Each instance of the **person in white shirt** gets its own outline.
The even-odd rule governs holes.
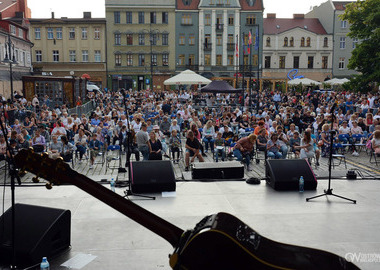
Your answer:
[[[212,152],[213,154],[214,152],[214,144],[215,130],[213,125],[212,120],[209,120],[203,128],[203,139],[202,139],[205,144],[205,153],[207,153],[209,145]]]

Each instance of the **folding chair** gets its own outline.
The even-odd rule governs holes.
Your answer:
[[[372,164],[376,164],[376,166],[378,166],[377,155],[374,150],[372,146],[372,142],[371,144],[370,153],[370,158],[369,162]],[[373,158],[373,162],[372,160]]]
[[[364,135],[360,134],[353,134],[352,136],[353,142],[355,146],[356,147],[358,148],[358,152],[360,152],[365,146],[366,148],[366,144],[361,141],[365,138]]]
[[[107,147],[106,155],[105,159],[106,163],[106,171],[105,171],[106,173],[108,169],[117,169],[121,167],[121,149],[120,145],[111,145]],[[118,166],[116,165],[112,166],[110,165],[113,160],[119,160],[119,162]]]
[[[337,166],[339,166],[343,161],[346,169],[347,169],[346,158],[345,160],[345,156],[341,151],[341,154],[338,153],[340,149],[342,152],[342,144],[338,143],[334,143],[333,146],[333,151],[336,150],[336,153],[333,152],[332,157],[332,165],[334,169],[336,165]],[[334,159],[338,160],[340,162],[337,164],[334,163]]]

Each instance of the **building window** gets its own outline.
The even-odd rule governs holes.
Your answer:
[[[205,54],[205,64],[206,66],[210,66],[211,64],[211,55],[209,54]]]
[[[347,28],[347,22],[348,21],[345,20],[341,21],[341,28]]]
[[[35,39],[37,40],[41,39],[41,29],[39,28],[35,28],[35,32],[34,30],[35,34]]]
[[[267,37],[266,42],[266,47],[270,47],[271,45],[271,43],[270,45],[271,41],[270,37]]]
[[[131,54],[127,54],[127,66],[133,66],[133,55]]]
[[[218,34],[216,37],[216,44],[217,46],[221,46],[222,44],[222,35]]]
[[[234,24],[234,15],[229,15],[228,20],[228,24],[229,26],[233,26]]]
[[[352,42],[352,48],[355,49],[357,45],[358,41],[358,38],[353,38],[352,40],[353,44]]]
[[[70,50],[69,53],[69,58],[70,62],[76,62],[76,51],[74,50]]]
[[[180,34],[179,37],[179,45],[185,45],[185,35],[184,34]]]
[[[170,34],[164,33],[166,34],[162,34],[162,45],[168,45],[168,35]]]
[[[87,39],[87,28],[82,28],[82,39],[85,40]]]
[[[328,67],[328,56],[322,56],[322,69],[327,69]]]
[[[94,28],[94,38],[95,40],[99,40],[100,38],[100,28]]]
[[[234,64],[234,56],[232,55],[228,55],[227,61],[227,65],[229,66],[233,66]]]
[[[163,54],[162,57],[163,66],[168,66],[169,64],[169,55],[167,54]]]
[[[145,45],[145,34],[139,34],[139,45]]]
[[[144,12],[138,12],[138,20],[139,24],[144,24],[145,23],[145,19]]]
[[[126,23],[128,24],[132,24],[132,12],[131,11],[127,11],[126,14]]]
[[[293,47],[294,47],[294,37],[291,37],[290,40],[290,45],[288,46]]]
[[[323,47],[328,47],[328,38],[326,37],[324,37]]]
[[[185,64],[185,55],[184,54],[180,54],[178,58],[178,66],[184,66]]]
[[[195,57],[194,54],[190,54],[188,59],[188,63],[190,66],[194,65],[195,61],[195,59],[194,61]]]
[[[246,25],[252,25],[256,24],[256,16],[254,15],[248,15],[246,19]]]
[[[82,62],[88,62],[89,59],[88,50],[82,50]]]
[[[114,23],[116,24],[120,24],[120,11],[114,11]]]
[[[310,37],[307,37],[306,41],[306,45],[307,47],[311,47],[311,41]]]
[[[121,58],[121,54],[115,54],[115,66],[121,66],[121,60],[122,62]]]
[[[270,69],[271,67],[271,56],[265,56],[265,61],[264,65],[266,69]]]
[[[56,28],[56,38],[60,40],[61,40],[63,35],[62,34],[62,28],[60,27],[58,28]]]
[[[156,12],[150,12],[150,23],[152,24],[156,24]]]
[[[95,50],[94,53],[94,58],[95,62],[101,62],[101,51],[99,50]]]
[[[145,66],[145,55],[143,54],[139,54],[139,58],[138,56],[139,60],[139,66]]]
[[[217,66],[221,66],[222,64],[222,55],[216,55],[216,64]]]
[[[211,26],[211,18],[210,14],[205,14],[205,25],[209,26],[210,24]]]
[[[75,28],[69,28],[69,39],[75,39]]]
[[[243,58],[243,66],[245,66],[245,67],[249,65],[249,55],[244,55]]]
[[[40,50],[36,50],[35,53],[36,58],[36,62],[42,62],[42,51]]]
[[[10,25],[10,31],[12,35],[16,35],[16,27],[14,25]]]
[[[168,12],[162,12],[162,24],[168,24]]]
[[[153,66],[157,66],[157,54],[152,54],[151,57],[151,63]]]
[[[299,64],[300,58],[299,56],[294,56],[293,59],[293,67],[294,69],[298,69],[299,68]]]
[[[345,49],[346,47],[346,37],[340,37],[340,49]]]
[[[151,39],[152,45],[157,45],[157,34],[151,34]]]
[[[308,56],[308,69],[313,69],[314,67],[314,57],[312,56]]]
[[[133,45],[133,34],[128,34],[126,35],[127,45]]]
[[[18,33],[20,38],[23,38],[23,33],[24,33],[23,29],[19,28],[18,31],[19,29],[19,33]]]
[[[193,45],[191,46],[195,45],[195,38],[194,34],[190,34],[189,37],[189,45]]]
[[[286,57],[284,56],[280,56],[279,59],[279,68],[281,69],[285,69],[285,63]]]
[[[302,36],[300,46],[303,47],[305,47],[305,38],[303,37]]]
[[[120,33],[116,33],[115,36],[115,45],[121,45],[121,34]]]
[[[53,62],[59,62],[59,51],[57,50],[53,50]]]
[[[54,37],[53,28],[47,28],[47,39],[53,39]]]
[[[284,39],[284,45],[282,46],[287,47],[288,45],[288,39],[286,36]]]
[[[181,18],[181,24],[184,25],[192,25],[192,18],[191,14],[183,14]]]
[[[340,70],[341,68],[341,70],[345,68],[345,58],[339,58],[339,61],[338,66]]]

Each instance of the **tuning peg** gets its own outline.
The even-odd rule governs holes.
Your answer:
[[[36,176],[32,178],[32,181],[35,183],[39,183],[40,181],[38,177],[39,176]]]
[[[53,185],[51,182],[47,182],[45,185],[48,190],[51,190]]]
[[[34,151],[33,147],[30,147],[28,148],[30,152],[31,151],[33,154],[34,152]]]

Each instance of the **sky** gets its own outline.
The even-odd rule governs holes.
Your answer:
[[[56,18],[64,17],[73,18],[83,18],[83,11],[92,11],[92,18],[101,17],[105,18],[105,0],[33,0],[28,0],[28,5],[32,11],[32,18],[51,18],[51,12],[54,12]],[[294,13],[305,13],[309,12],[312,6],[317,6],[328,0],[264,0],[264,16],[265,18],[267,13],[276,13],[278,18],[292,18]]]

